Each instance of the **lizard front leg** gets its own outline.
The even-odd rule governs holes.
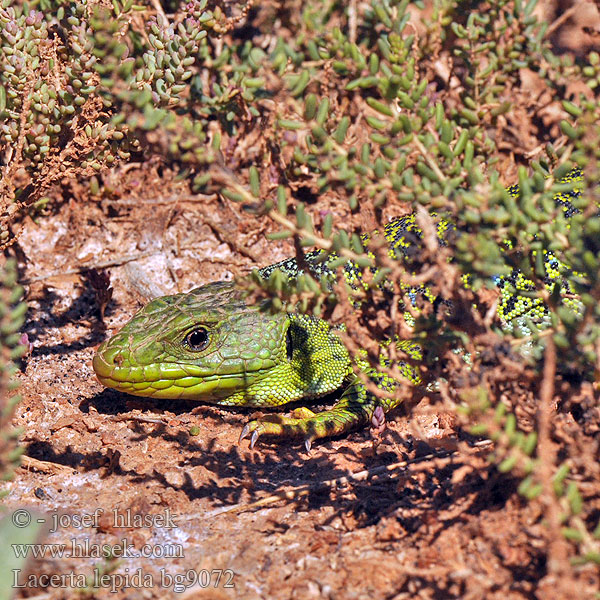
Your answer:
[[[256,420],[250,421],[243,429],[240,436],[240,441],[251,434],[249,447],[253,448],[260,436],[265,435],[272,436],[280,439],[300,437],[304,439],[306,450],[310,450],[312,442],[316,439],[340,435],[371,422],[377,406],[382,406],[385,413],[399,404],[401,400],[389,400],[381,401],[368,391],[357,376],[348,386],[341,397],[331,409],[316,413],[305,407],[294,410],[291,417],[272,415]]]

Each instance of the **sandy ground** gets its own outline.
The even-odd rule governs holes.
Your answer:
[[[91,364],[94,349],[133,315],[151,295],[185,291],[202,284],[231,277],[294,254],[289,244],[267,241],[259,222],[228,201],[211,197],[188,200],[168,170],[149,164],[111,172],[104,181],[120,192],[111,197],[93,198],[74,183],[65,184],[63,202],[35,222],[28,216],[16,249],[30,307],[24,329],[34,346],[20,373],[22,398],[13,421],[21,430],[27,457],[8,486],[5,508],[41,513],[46,524],[45,557],[33,561],[18,576],[16,598],[58,599],[80,598],[309,599],[455,599],[526,600],[556,598],[546,562],[544,512],[538,503],[528,503],[516,493],[517,482],[488,465],[485,446],[463,439],[451,415],[427,407],[427,398],[408,416],[400,409],[388,417],[387,430],[375,439],[368,430],[316,444],[308,455],[301,444],[260,444],[253,450],[236,439],[252,412],[137,398],[105,389],[96,381]],[[96,296],[85,269],[108,266],[113,293],[102,320]],[[574,569],[573,599],[598,598],[598,570],[588,565]],[[563,413],[560,422],[575,435],[596,439],[598,425]],[[338,222],[344,222],[339,203],[327,198]],[[586,498],[598,498],[597,481],[586,490]],[[561,33],[555,44],[574,41]]]
[[[34,347],[21,376],[23,397],[14,423],[23,429],[22,441],[28,458],[10,485],[7,508],[41,511],[50,531],[43,541],[64,554],[60,557],[39,559],[21,577],[18,597],[71,598],[85,577],[96,577],[83,596],[98,598],[168,598],[183,590],[191,598],[533,598],[544,569],[545,553],[533,542],[542,536],[540,513],[515,495],[515,483],[490,471],[481,448],[444,457],[444,451],[457,448],[457,435],[451,416],[422,408],[410,417],[397,412],[375,444],[368,430],[317,444],[309,455],[301,445],[260,443],[254,450],[236,440],[250,413],[184,403],[146,400],[103,389],[94,376],[91,361],[96,345],[121,326],[142,304],[141,281],[151,281],[167,293],[231,276],[229,262],[244,271],[251,261],[243,256],[237,265],[229,247],[205,224],[203,208],[180,211],[170,205],[163,216],[154,204],[139,202],[118,219],[106,219],[111,203],[78,205],[72,201],[38,224],[29,220],[19,244],[28,261],[23,273],[31,308],[25,329]],[[102,324],[92,288],[83,275],[68,273],[80,266],[127,259],[147,253],[152,255],[108,269],[114,293]],[[231,221],[250,251],[270,262],[285,256],[286,248],[246,234],[243,218],[238,215]],[[193,249],[175,251],[169,240],[177,239],[183,247],[187,235],[197,241]],[[297,497],[274,499],[263,508],[252,503],[288,491]],[[592,589],[597,583],[591,569],[582,571],[580,580]],[[359,480],[321,484],[367,470]],[[103,545],[113,546],[113,560],[102,556]],[[155,224],[150,233],[144,227],[150,220]],[[52,582],[42,576],[61,575]]]

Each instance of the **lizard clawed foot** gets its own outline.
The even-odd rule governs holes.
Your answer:
[[[315,438],[320,436],[310,432],[312,428],[310,420],[315,416],[313,412],[308,409],[302,408],[294,410],[294,417],[286,417],[279,415],[269,415],[261,419],[251,421],[245,425],[240,434],[239,443],[250,434],[250,448],[252,449],[261,435],[267,435],[282,438],[287,438],[304,437],[305,446],[308,453],[311,450],[312,442]]]
[[[281,415],[269,415],[261,419],[251,421],[244,426],[240,435],[239,442],[251,434],[250,441],[250,448],[254,448],[257,441],[261,435],[273,436],[281,439],[286,438],[296,438],[300,437],[304,438],[305,447],[307,452],[310,452],[313,440],[320,437],[324,437],[325,432],[321,433],[321,428],[318,415],[306,407],[300,407],[293,410],[290,417],[286,417]]]
[[[250,448],[253,448],[260,436],[266,435],[281,439],[290,438],[303,438],[307,452],[311,450],[312,442],[316,439],[340,435],[346,432],[360,424],[368,421],[371,415],[368,411],[363,409],[362,404],[353,402],[342,406],[337,405],[330,409],[316,414],[307,408],[301,408],[295,409],[290,417],[279,415],[268,415],[260,419],[251,421],[243,428],[240,437],[240,441],[250,435]]]

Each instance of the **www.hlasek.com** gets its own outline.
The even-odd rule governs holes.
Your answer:
[[[146,544],[138,548],[128,542],[127,538],[123,538],[118,544],[103,544],[91,543],[89,539],[79,540],[72,538],[68,544],[63,543],[57,544],[46,543],[26,544],[11,544],[14,554],[18,558],[33,558],[37,559],[50,558],[54,559],[69,558],[93,558],[97,559],[126,558],[184,558],[184,546],[178,543]]]
[[[95,569],[89,574],[71,572],[62,574],[23,574],[20,569],[14,569],[12,587],[22,589],[26,588],[31,589],[64,588],[78,589],[103,588],[113,593],[128,588],[157,588],[172,589],[175,593],[180,593],[192,587],[207,588],[212,587],[235,588],[234,580],[235,572],[229,569],[196,570],[190,569],[182,573],[174,574],[163,568],[156,573],[144,572],[142,568],[132,570],[126,569],[121,573],[106,573],[99,569]]]

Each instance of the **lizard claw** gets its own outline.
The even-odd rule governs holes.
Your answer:
[[[238,442],[239,443],[244,439],[251,433],[250,441],[249,445],[250,449],[253,449],[261,433],[260,428],[260,424],[255,421],[251,421],[244,426],[240,434]]]
[[[312,439],[310,438],[306,438],[304,441],[306,452],[310,454],[312,445]]]
[[[243,427],[238,440],[238,444],[245,438],[246,438],[250,431],[249,423]]]

